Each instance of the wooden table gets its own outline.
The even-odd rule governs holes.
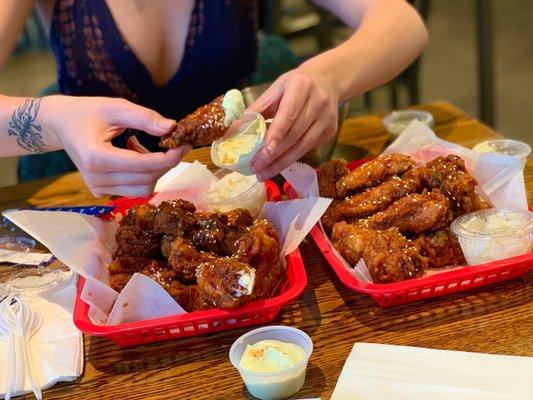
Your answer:
[[[355,342],[370,342],[489,353],[533,356],[533,303],[531,274],[526,278],[502,283],[472,291],[386,309],[382,309],[367,296],[346,289],[331,271],[311,241],[307,240],[301,247],[310,283],[299,300],[285,307],[273,323],[291,325],[305,330],[313,339],[315,348],[309,364],[306,383],[297,398],[319,397],[326,399],[330,398],[344,362]],[[123,349],[103,338],[85,337],[85,371],[77,382],[59,384],[45,391],[45,398],[52,399],[229,399],[251,398],[228,359],[229,348],[235,339],[247,330],[239,329],[200,337]],[[0,189],[0,210],[28,205],[42,206],[63,205],[100,204],[108,199],[93,199],[77,172],[54,178]],[[499,137],[497,133],[447,103],[435,103],[420,107],[432,112],[436,119],[435,131],[440,137],[470,147],[482,140]],[[352,153],[377,154],[385,147],[388,137],[381,126],[378,115],[347,119],[338,143],[351,146]],[[530,204],[533,198],[533,163],[529,162],[525,173]],[[205,150],[200,150],[189,156],[188,161],[196,157],[207,162],[209,157]]]

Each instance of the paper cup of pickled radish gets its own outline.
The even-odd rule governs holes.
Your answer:
[[[214,141],[211,147],[211,158],[214,164],[220,168],[235,171],[243,175],[249,176],[254,174],[250,167],[250,162],[257,152],[263,147],[266,130],[266,122],[262,115],[256,112],[250,111],[246,111],[241,118],[233,123],[224,137]]]

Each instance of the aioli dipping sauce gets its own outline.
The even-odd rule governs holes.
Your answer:
[[[533,213],[528,211],[497,209],[488,209],[466,214],[453,221],[451,228],[457,237],[464,255],[469,265],[475,265],[503,259],[528,253],[532,250],[533,236]]]
[[[251,111],[246,111],[242,117],[231,126],[225,136],[219,139],[214,141],[211,147],[211,158],[214,164],[223,169],[229,169],[240,173],[244,175],[255,175],[250,166],[250,162],[256,153],[262,148],[266,131],[266,122],[262,115]]]
[[[252,345],[248,344],[244,353],[240,361],[240,367],[252,372],[277,372],[282,371],[294,366],[304,359],[306,355],[304,349],[297,345],[276,340],[263,340]]]
[[[491,140],[479,143],[475,146],[474,146],[473,150],[478,153],[495,153],[513,156],[515,156],[523,160],[527,159],[531,153],[531,147],[526,143],[518,141],[507,139],[499,139],[497,140]]]
[[[240,337],[232,346],[229,354],[231,362],[238,370],[249,392],[254,396],[262,400],[274,400],[285,399],[297,393],[304,384],[308,360],[311,355],[313,347],[310,337],[302,331],[288,326],[268,326],[253,330]]]

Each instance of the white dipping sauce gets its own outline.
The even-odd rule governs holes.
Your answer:
[[[452,224],[452,230],[456,234],[465,257],[469,265],[476,265],[525,254],[531,251],[533,240],[533,213],[526,211],[498,209],[488,209],[464,215],[456,219]]]

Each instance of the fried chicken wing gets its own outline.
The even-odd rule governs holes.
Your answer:
[[[436,189],[431,192],[427,192],[420,194],[410,194],[398,200],[382,212],[377,213],[366,219],[361,221],[369,227],[374,229],[383,230],[393,227],[397,227],[401,233],[407,233],[418,234],[427,231],[431,231],[440,229],[446,226],[452,220],[452,215],[448,198]]]
[[[196,301],[212,307],[223,307],[227,308],[241,305],[249,299],[253,293],[256,280],[256,271],[247,264],[235,258],[223,258],[219,257],[203,263],[198,267],[197,274],[197,284],[198,298]]]
[[[337,192],[336,183],[345,175],[349,172],[346,161],[342,159],[334,160],[328,161],[322,164],[319,169],[317,175],[320,196],[330,198],[337,198]]]
[[[160,258],[160,236],[153,231],[153,223],[156,213],[156,208],[149,204],[146,204],[138,206],[132,207],[122,221],[119,228],[116,233],[117,249],[115,253],[115,257],[119,257],[126,256],[140,258]]]
[[[256,271],[256,279],[254,293],[254,298],[264,299],[272,296],[283,276],[285,272],[280,257],[280,242],[278,234],[272,224],[265,220],[256,220],[247,233],[236,242],[236,247],[235,256],[242,261],[246,262],[252,266]]]
[[[164,136],[159,143],[161,147],[170,149],[179,147],[180,145],[187,144],[194,146],[208,146],[215,140],[222,137],[226,132],[228,128],[224,124],[225,114],[222,105],[223,96],[219,96],[209,103],[200,107],[177,123],[172,132]]]
[[[381,231],[368,228],[360,224],[348,224],[344,221],[334,225],[332,238],[334,246],[345,259],[354,266],[362,257],[374,282],[381,283],[395,282],[422,276],[427,264],[427,259],[420,254],[416,245],[405,237],[394,227]]]
[[[384,210],[394,202],[409,194],[417,192],[421,189],[421,184],[417,167],[403,174],[401,178],[395,176],[375,187],[367,189],[363,192],[347,198],[336,207],[337,214],[336,219],[341,220],[366,217],[371,214]]]
[[[333,224],[332,235],[332,241],[334,246],[339,252],[350,264],[355,265],[362,257],[365,244],[369,237],[373,234],[372,230],[360,224],[350,224],[344,221]]]
[[[422,256],[413,242],[401,235],[397,228],[393,227],[386,230],[380,231],[373,231],[369,236],[367,241],[363,250],[363,256],[369,272],[374,281],[380,283],[387,283],[416,278],[422,276],[428,265],[428,261],[426,257]]]
[[[154,232],[167,235],[180,236],[186,236],[196,225],[196,221],[194,213],[197,210],[193,203],[179,199],[181,200],[163,201],[158,207],[153,220],[153,226]]]
[[[332,230],[334,224],[339,221],[338,211],[337,210],[338,206],[342,203],[342,200],[335,198],[330,205],[323,214],[321,218],[322,225],[324,230],[328,235],[331,234]]]
[[[176,273],[179,278],[186,282],[191,282],[195,280],[196,270],[199,265],[210,260],[214,257],[208,253],[203,252],[196,249],[191,245],[189,241],[181,237],[176,237],[170,245],[168,257],[168,261],[170,265]]]
[[[466,261],[462,252],[460,245],[448,228],[444,228],[426,235],[423,235],[416,239],[417,244],[420,249],[420,254],[428,258],[428,266],[431,268],[439,268],[456,265],[464,265]]]
[[[439,157],[426,164],[426,168],[421,168],[422,181],[427,188],[436,188],[449,198],[452,208],[454,216],[455,217],[471,212],[491,207],[490,205],[480,197],[476,190],[477,183],[476,179],[467,172],[465,166],[464,161],[459,157],[454,155],[450,155],[445,157]]]
[[[376,186],[394,176],[400,175],[414,167],[415,163],[409,156],[400,154],[392,154],[388,155],[383,155],[376,158],[351,171],[347,174],[340,178],[336,184],[337,194],[339,197],[343,197],[352,192],[359,192],[365,189]]]

